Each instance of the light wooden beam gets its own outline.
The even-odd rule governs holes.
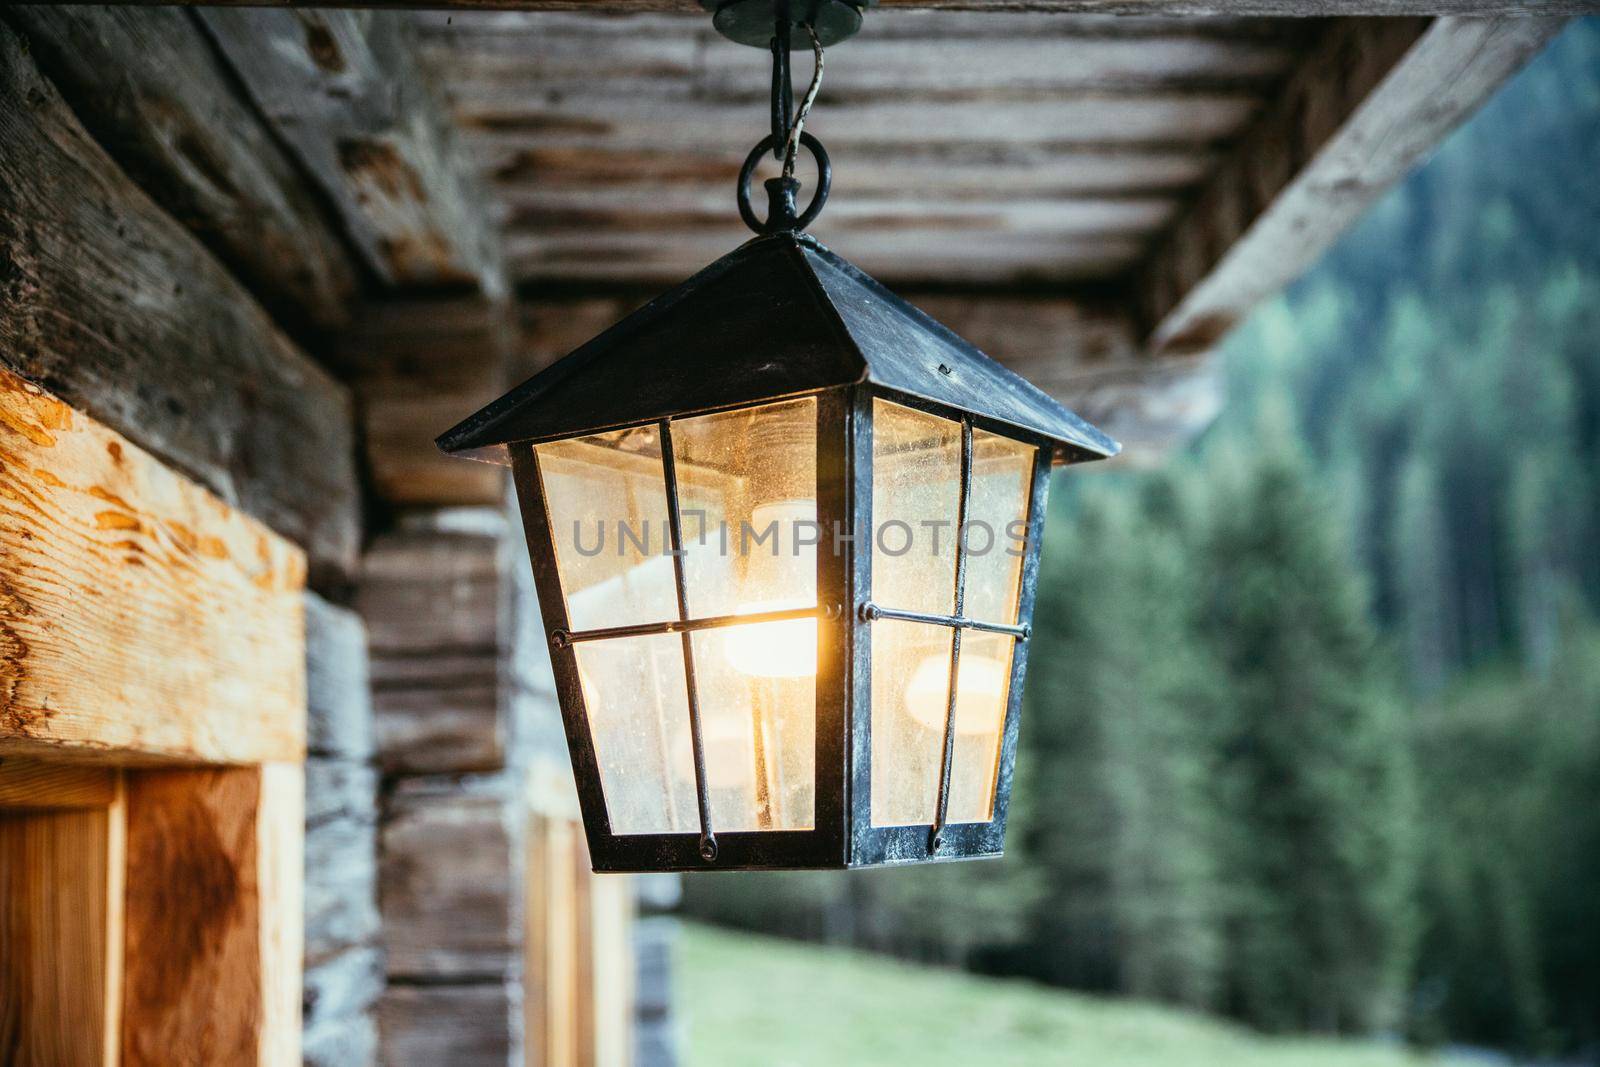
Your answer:
[[[325,333],[345,327],[358,278],[350,254],[315,193],[249,103],[193,13],[176,9],[17,6],[8,15],[27,36],[32,54],[89,131],[127,173],[171,215],[182,222],[244,282],[278,320]]]
[[[1285,17],[1383,15],[1568,15],[1596,11],[1594,0],[880,0],[882,9],[930,9],[993,12],[1051,12],[1086,14],[1169,16],[1280,16]],[[579,11],[596,14],[626,14],[650,12],[706,13],[696,0],[350,0],[341,7],[386,9]],[[262,0],[181,0],[188,3],[222,6],[250,6]],[[278,7],[319,8],[326,0],[277,0]],[[174,0],[121,0],[141,4],[167,4]]]
[[[1402,178],[1564,26],[1561,18],[1351,20],[1333,24],[1278,97],[1211,179],[1186,215],[1161,242],[1138,278],[1136,292],[1153,353],[1174,355],[1199,354],[1211,349],[1259,301],[1295,279],[1392,184]]]
[[[316,572],[337,578],[353,571],[359,548],[360,499],[349,392],[288,341],[254,300],[198,241],[131,182],[81,125],[15,33],[0,23],[0,368],[8,368],[111,427],[306,549]]]
[[[167,468],[136,445],[34,386],[0,369],[0,755],[235,763],[302,759],[305,745],[305,698],[301,592],[306,574],[301,550]]]
[[[353,240],[377,275],[392,286],[474,285],[492,297],[505,291],[496,238],[471,174],[455,147],[454,132],[416,59],[414,20],[400,13],[272,10],[207,10],[201,18],[271,124],[336,204]]]
[[[261,1067],[299,1067],[301,991],[301,904],[304,777],[297,763],[240,768],[152,770],[127,775],[126,957],[123,996],[122,1067],[163,1067],[170,1064],[237,1064]]]

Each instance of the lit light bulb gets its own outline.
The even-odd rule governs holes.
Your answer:
[[[817,669],[817,621],[811,618],[797,619],[729,627],[723,634],[723,651],[730,665],[744,675],[761,678],[798,678],[815,676]],[[811,606],[801,600],[742,603],[736,613],[742,615],[778,611]]]
[[[969,653],[964,651],[959,664],[955,726],[958,734],[977,735],[992,733],[1000,728],[1004,712],[1003,698],[1009,682],[1007,664],[993,658]],[[948,655],[933,655],[925,658],[914,671],[905,694],[905,708],[919,723],[933,730],[943,731],[947,715],[948,687],[950,660]]]
[[[755,537],[740,544],[740,551],[747,555],[743,592],[750,598],[736,606],[735,615],[759,614],[814,606],[814,597],[796,597],[796,591],[814,589],[816,560],[815,537],[816,500],[795,498],[769,502],[753,508],[750,523]],[[814,619],[804,618],[732,627],[723,633],[723,651],[728,663],[743,675],[759,678],[802,678],[815,676],[817,669],[817,624]],[[808,537],[799,536],[804,525]]]

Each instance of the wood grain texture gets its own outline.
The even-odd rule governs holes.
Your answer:
[[[524,1039],[530,1067],[626,1067],[632,1058],[635,969],[633,947],[634,887],[632,877],[594,875],[580,822],[536,813],[530,816],[525,914],[524,997]]]
[[[1318,20],[1194,21],[957,12],[883,14],[831,62],[809,126],[829,147],[835,162],[835,197],[812,229],[821,240],[893,285],[933,282],[1011,286],[1102,279],[1129,271],[1217,157],[1289,73]],[[520,280],[665,285],[681,279],[748,236],[731,210],[733,183],[748,144],[760,133],[769,77],[763,53],[722,42],[703,16],[653,15],[613,20],[550,12],[435,13],[420,16],[423,61],[447,95],[470,157],[495,195],[511,270]]]
[[[360,516],[349,393],[289,342],[248,294],[193,237],[134,185],[90,137],[11,30],[0,24],[0,363],[120,432],[307,550],[318,575],[348,576],[358,551]]]
[[[122,762],[167,759],[223,763],[302,759],[305,742],[304,660],[301,597],[306,565],[302,551],[166,467],[129,441],[6,371],[0,370],[0,754],[104,756]]]
[[[183,1063],[257,1064],[284,1067],[299,1064],[301,985],[300,881],[303,779],[298,764],[273,764],[225,770],[159,770],[131,772],[128,777],[128,862],[123,1061],[129,1067]]]
[[[508,679],[509,566],[522,563],[501,511],[486,508],[467,511],[486,520],[487,529],[404,528],[376,538],[368,553],[356,602],[369,630],[378,765],[390,774],[456,773],[499,769],[507,764],[505,705],[511,691]]]
[[[78,810],[0,811],[0,1061],[20,1065],[76,1064],[114,1067],[119,1059],[116,1041],[120,1005],[118,976],[122,946],[120,937],[122,810],[120,803]]]
[[[206,10],[201,17],[267,119],[335,203],[356,246],[378,276],[392,285],[472,284],[495,296],[504,291],[496,237],[488,224],[472,179],[456,154],[453,133],[434,98],[427,75],[415,64],[413,20],[397,13],[340,11]]]
[[[504,469],[444,455],[433,442],[439,433],[508,390],[517,351],[517,320],[512,304],[475,298],[444,298],[377,301],[362,308],[351,331],[342,338],[336,360],[360,401],[368,460],[376,493],[388,503],[410,506],[494,505],[507,497]]]
[[[380,902],[383,924],[382,936],[391,979],[502,981],[515,972],[515,960],[520,948],[520,900],[522,881],[521,826],[517,807],[506,794],[485,789],[463,791],[443,783],[410,787],[392,799],[381,831]]]
[[[1156,249],[1138,281],[1136,293],[1155,351],[1182,355],[1203,352],[1220,340],[1258,301],[1299,276],[1381,194],[1415,165],[1565,25],[1561,18],[1444,19],[1358,20],[1334,24],[1294,75],[1283,94],[1241,142],[1234,156],[1214,175],[1188,213]]]
[[[377,800],[375,778],[365,778],[364,796],[337,813],[328,814],[326,794],[320,792],[328,786],[326,761],[312,760],[307,764],[308,816],[312,807],[321,809],[314,821],[308,821],[305,840],[306,870],[304,890],[305,955],[307,966],[314,967],[347,950],[376,944],[380,927],[377,905]],[[359,787],[361,778],[347,780]]]
[[[356,611],[331,603],[313,592],[304,596],[307,711],[307,752],[357,762],[371,760],[374,750],[368,646],[365,626]]]
[[[112,803],[118,788],[118,772],[112,769],[88,765],[45,762],[14,758],[0,759],[0,809],[80,808],[104,808]]]
[[[245,283],[277,320],[325,334],[345,327],[358,278],[347,248],[315,193],[263,123],[191,12],[174,9],[81,8],[17,6],[8,15],[27,34],[33,55],[90,132],[140,187],[189,229]]]
[[[452,1067],[501,1067],[521,1061],[515,1057],[519,1044],[512,1017],[516,1009],[513,988],[498,984],[408,986],[391,984],[378,1004],[381,1062],[388,1064],[448,1064]]]

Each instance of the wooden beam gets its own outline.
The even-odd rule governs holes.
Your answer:
[[[304,780],[297,764],[270,764],[250,768],[155,770],[128,774],[126,949],[122,1062],[125,1067],[187,1063],[218,1063],[298,1067],[301,994],[301,889]]]
[[[0,369],[0,755],[99,757],[124,761],[171,759],[220,763],[302,759],[305,742],[305,695],[301,595],[306,568],[302,551],[167,468],[136,445],[13,375]]]
[[[1055,12],[1059,13],[1152,16],[1265,16],[1298,17],[1314,16],[1401,15],[1574,15],[1596,11],[1594,0],[881,0],[882,8],[897,10],[931,9],[992,12]],[[706,14],[696,0],[350,0],[342,6],[355,8],[372,7],[385,9],[578,11],[608,15],[666,12]],[[249,6],[262,0],[181,0],[186,3],[225,6]],[[276,0],[279,7],[318,8],[325,0]],[[120,0],[144,5],[167,4],[174,0]]]
[[[398,530],[377,538],[367,555],[357,603],[370,635],[372,688],[378,765],[388,774],[454,774],[495,770],[505,765],[508,756],[507,689],[509,681],[504,652],[510,646],[507,567],[524,563],[501,510],[478,508],[443,514],[476,523],[478,529],[450,529],[449,522]]]
[[[48,388],[65,402],[111,426],[307,550],[316,573],[337,578],[352,572],[359,547],[360,501],[349,393],[289,342],[247,293],[195,239],[133,184],[91,138],[11,30],[0,24],[0,365]]]
[[[1154,352],[1191,355],[1209,350],[1258,302],[1297,277],[1390,186],[1424,158],[1457,125],[1564,26],[1561,18],[1362,20],[1334,23],[1273,104],[1241,141],[1232,158],[1215,173],[1190,210],[1159,245],[1136,284],[1136,293]]]
[[[1119,465],[1156,462],[1209,423],[1219,409],[1222,395],[1217,368],[1207,360],[1152,357],[1140,344],[1135,320],[1125,304],[1111,295],[1086,295],[1075,300],[1053,296],[983,293],[911,292],[908,299],[1114,437],[1125,446]]]
[[[454,134],[415,56],[414,20],[396,12],[249,10],[206,10],[201,17],[267,119],[336,204],[355,243],[378,276],[393,286],[474,285],[493,297],[504,292],[498,247],[479,193],[454,144]]]
[[[112,803],[119,787],[117,771],[107,768],[73,764],[61,764],[14,758],[0,759],[0,809],[104,808]]]
[[[342,338],[335,358],[341,373],[359,398],[373,489],[386,503],[411,506],[495,505],[505,499],[506,482],[504,470],[443,455],[433,441],[438,434],[509,389],[517,350],[516,312],[511,303],[480,298],[448,298],[402,299],[371,303],[362,308],[352,329]]]
[[[16,6],[7,16],[27,35],[33,56],[93,136],[161,207],[185,225],[252,290],[278,321],[329,334],[346,326],[357,279],[349,252],[318,198],[250,104],[191,12],[163,9]]]

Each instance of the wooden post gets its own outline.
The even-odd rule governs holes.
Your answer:
[[[123,1053],[124,1067],[181,1063],[242,1063],[290,1067],[299,1063],[303,774],[296,764],[270,764],[247,768],[153,770],[129,774]]]
[[[120,773],[100,768],[60,767],[14,759],[0,762],[0,1046],[20,1064],[78,1064],[114,1067],[119,1063],[125,810]]]
[[[303,552],[170,470],[128,440],[37,388],[0,370],[0,1048],[19,1049],[23,1063],[130,1064],[210,1063],[292,1065],[300,1063],[302,837],[306,722],[302,606]],[[157,767],[181,762],[225,767]]]

